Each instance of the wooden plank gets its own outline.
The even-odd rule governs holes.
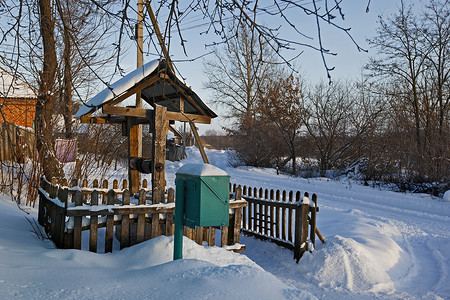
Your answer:
[[[312,200],[314,204],[314,208],[311,212],[310,225],[310,239],[314,247],[315,247],[315,240],[316,224],[317,206],[317,195],[315,194],[312,195]]]
[[[82,217],[80,216],[75,216],[74,218],[73,239],[73,248],[76,249],[81,249],[82,221]],[[81,191],[77,190],[73,197],[73,201],[75,204],[75,206],[82,206],[82,199],[83,195]]]
[[[108,215],[106,218],[106,223],[105,244],[105,253],[112,252],[113,247],[113,243],[114,223],[114,215]],[[112,189],[108,191],[107,198],[107,204],[110,205],[114,205],[115,201],[115,193]]]
[[[123,214],[122,216],[121,225],[121,229],[120,248],[122,249],[130,246],[130,238],[129,234],[130,228],[130,221],[129,214]],[[122,196],[122,205],[129,205],[130,203],[130,192],[127,188],[123,193]]]
[[[281,215],[282,219],[281,223],[282,233],[282,239],[285,240],[286,240],[286,208],[282,207],[281,210]],[[286,196],[286,192],[287,191],[283,190],[282,195],[282,201],[285,202],[286,202],[287,198]]]
[[[274,221],[276,225],[276,228],[274,237],[279,238],[281,233],[280,234],[281,229],[280,224],[280,207],[276,204],[280,204],[280,192],[281,191],[277,190],[275,196],[275,200],[279,203],[274,203],[275,209],[275,219]]]
[[[306,244],[308,232],[308,224],[307,220],[309,208],[309,204],[302,204],[298,203],[295,215],[295,228],[294,251],[294,258],[297,263],[303,254],[306,250]]]
[[[269,230],[269,223],[271,220],[272,222],[271,217],[269,214],[269,205],[265,204],[267,205],[264,205],[264,222],[265,220],[264,227],[264,234],[268,236],[270,235]],[[262,197],[262,193],[260,193],[260,197]]]
[[[252,201],[251,201],[249,202],[248,203],[248,227],[245,229],[253,230],[253,225],[255,222],[254,216],[253,211],[254,213],[253,207],[254,205]],[[239,187],[241,187],[240,184]]]
[[[143,213],[139,214],[138,213],[137,228],[137,243],[140,243],[144,241],[145,235],[145,214],[141,214]],[[145,204],[146,194],[145,190],[141,189],[139,192],[139,195],[138,204],[141,205]]]
[[[288,208],[287,210],[288,216],[288,239],[291,243],[293,240],[293,210],[292,208]],[[293,205],[294,200],[293,191],[290,191],[289,194],[289,203],[292,203]]]
[[[150,17],[152,24],[163,54],[169,69],[173,72],[174,72],[174,67],[173,67],[169,53],[166,47],[161,33],[155,16],[151,7],[150,3],[146,1],[145,3],[144,3],[146,7]]]
[[[253,226],[252,228],[254,232],[258,232],[258,225],[260,221],[259,222],[258,208],[258,204],[255,200],[253,203]]]
[[[270,236],[262,235],[258,233],[255,233],[255,232],[243,229],[242,231],[244,235],[248,236],[252,236],[259,239],[264,240],[266,240],[274,243],[278,245],[286,248],[292,250],[294,250],[294,245],[291,243],[274,238]]]
[[[273,202],[261,199],[248,198],[245,196],[242,197],[248,202],[249,206],[250,204],[251,203],[256,204],[260,204],[267,205],[280,208],[294,208],[295,210],[295,204],[293,204],[286,202],[279,202],[275,199]]]
[[[122,115],[120,116],[137,117],[151,119],[153,119],[154,113],[154,111],[152,110],[140,108],[128,107],[120,107],[107,105],[103,105],[102,112],[105,114]]]
[[[222,226],[221,235],[221,247],[223,247],[227,245],[228,245],[228,230],[229,226]]]
[[[153,135],[154,139],[152,147],[153,147],[152,158],[154,163],[152,177],[152,203],[157,204],[161,202],[164,196],[165,189],[166,185],[165,174],[166,145],[166,136],[168,132],[168,122],[166,117],[167,109],[164,107],[157,105],[155,107],[155,121]],[[154,229],[156,234],[156,228],[152,229],[152,233]]]
[[[108,199],[107,198],[107,193],[103,193],[102,202],[102,204],[106,204]],[[108,189],[108,181],[105,179],[102,184],[103,189]]]
[[[203,229],[205,228],[201,227],[196,227],[196,231],[195,242],[200,245],[202,245],[203,237]]]
[[[233,211],[235,211],[234,223],[233,230],[234,230],[233,243],[235,244],[240,242],[241,223],[241,209],[239,208],[237,208]]]
[[[165,235],[167,236],[171,236],[174,234],[173,221],[173,213],[171,212],[166,214],[166,222]],[[174,203],[175,201],[174,194],[174,190],[173,188],[169,188],[168,193],[168,200],[167,198],[168,203]]]
[[[92,252],[97,252],[97,248],[98,228],[98,215],[92,215],[90,218],[90,230],[89,247],[89,251]],[[91,194],[91,206],[97,206],[98,204],[98,193],[95,189]]]
[[[213,227],[208,227],[208,231],[207,242],[208,246],[215,246],[215,228]]]
[[[197,145],[200,151],[204,163],[209,164],[209,161],[207,157],[206,153],[204,149],[203,144],[200,137],[198,133],[195,125],[193,122],[189,122],[190,125],[193,133],[197,142]]]
[[[200,114],[198,115],[207,115],[203,109],[196,103],[194,99],[190,96],[177,84],[169,77],[166,78],[166,79],[174,88],[178,90],[178,91],[183,97],[186,100],[199,111]]]
[[[168,120],[184,122],[190,122],[206,124],[210,124],[211,122],[211,117],[207,116],[192,114],[177,112],[168,111],[167,114],[167,118]]]

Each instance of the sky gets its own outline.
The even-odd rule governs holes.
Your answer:
[[[336,22],[346,28],[351,28],[350,32],[357,44],[366,51],[358,51],[357,47],[345,33],[324,23],[321,24],[321,31],[324,47],[337,54],[336,56],[326,56],[328,67],[335,69],[330,73],[333,81],[344,79],[358,79],[362,77],[362,68],[368,61],[369,57],[375,55],[375,51],[370,46],[367,40],[376,34],[377,23],[379,15],[386,16],[397,12],[401,2],[400,0],[343,0],[342,9],[345,19]],[[204,45],[219,40],[212,34],[199,34],[205,28],[197,25],[205,24],[204,20],[188,16],[185,22],[185,30],[183,30],[183,36],[186,41],[187,56],[182,52],[182,48],[179,43],[173,42],[169,50],[176,67],[182,76],[199,96],[218,114],[219,118],[213,119],[212,125],[198,125],[201,134],[210,129],[220,131],[222,126],[229,127],[233,125],[230,121],[220,117],[223,113],[222,108],[211,105],[211,93],[203,87],[207,79],[203,72],[203,63],[204,59],[212,59],[212,55],[207,55],[212,49]],[[328,80],[326,72],[320,53],[310,48],[297,46],[294,51],[286,51],[282,54],[288,58],[296,56],[299,52],[304,51],[293,63],[300,76],[310,83]],[[309,40],[303,38],[297,34],[285,23],[281,26],[280,33],[283,37],[301,42],[307,42],[317,46],[318,41],[314,17],[305,14],[295,9],[286,10],[287,17],[294,21],[301,32],[313,38]],[[130,54],[123,63],[125,67],[134,68],[136,55],[134,50],[130,48]],[[270,18],[261,14],[261,22],[275,27],[280,22],[280,18]],[[153,49],[151,54],[144,55],[144,63],[157,58]],[[405,4],[413,4],[417,8],[422,5],[420,1],[405,0]],[[260,5],[271,5],[271,1],[262,1]],[[204,55],[202,59],[190,60]],[[323,1],[319,1],[318,5],[323,5]],[[369,3],[369,12],[365,11]]]

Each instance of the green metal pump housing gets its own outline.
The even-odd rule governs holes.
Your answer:
[[[184,225],[194,229],[196,225],[198,227],[221,226],[228,226],[229,222],[229,188],[230,176],[224,171],[212,165],[206,164],[188,164],[183,166],[177,171],[175,183],[176,185],[175,220],[175,240],[174,259],[182,258],[182,229]]]

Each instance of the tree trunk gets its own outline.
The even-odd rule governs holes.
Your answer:
[[[64,27],[64,79],[63,96],[64,114],[65,136],[67,139],[71,139],[73,134],[72,133],[72,82],[71,63],[70,54],[71,50],[71,46],[68,29],[65,25]]]
[[[42,38],[44,53],[42,71],[40,72],[39,95],[36,105],[35,125],[36,137],[36,144],[39,155],[40,162],[45,176],[49,179],[53,177],[60,178],[63,174],[55,155],[52,133],[52,106],[55,98],[54,91],[56,67],[57,67],[54,34],[54,21],[52,17],[51,0],[39,0],[40,18],[40,27]]]

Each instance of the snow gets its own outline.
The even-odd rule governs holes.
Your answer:
[[[450,190],[448,190],[444,193],[443,200],[445,202],[450,202]]]
[[[0,67],[0,97],[5,98],[36,98],[36,93],[32,90],[28,84],[21,80],[17,78],[15,78],[9,73]]]
[[[131,72],[114,83],[107,87],[98,94],[91,99],[84,105],[82,106],[74,116],[74,118],[78,118],[90,112],[95,108],[100,106],[105,103],[111,100],[116,96],[121,94],[127,90],[132,87],[144,78],[152,73],[157,68],[159,64],[159,60],[153,60],[149,62]]]
[[[238,246],[245,245],[246,251],[239,254],[217,247],[200,246],[186,238],[183,242],[183,260],[172,261],[173,238],[163,236],[120,251],[116,244],[112,254],[99,254],[81,250],[59,250],[48,240],[39,240],[32,232],[23,212],[5,196],[0,196],[0,288],[4,299],[28,298],[39,299],[98,299],[111,298],[192,299],[438,299],[450,299],[450,204],[428,195],[399,193],[364,186],[349,180],[334,181],[324,178],[306,179],[276,174],[276,170],[250,167],[233,168],[227,165],[228,158],[233,152],[206,150],[211,164],[226,171],[231,177],[231,182],[249,186],[292,190],[317,194],[318,205],[317,226],[327,242],[323,244],[316,238],[315,250],[307,243],[312,252],[306,252],[297,265],[293,259],[293,252],[269,242],[242,236]],[[182,166],[203,161],[196,148],[187,148],[188,158],[180,162],[167,162],[166,170],[168,186],[174,186],[175,174]],[[31,209],[30,217],[36,218],[36,209]]]
[[[228,174],[223,170],[213,165],[209,164],[186,164],[179,168],[176,174],[180,174],[196,176],[228,176]]]

